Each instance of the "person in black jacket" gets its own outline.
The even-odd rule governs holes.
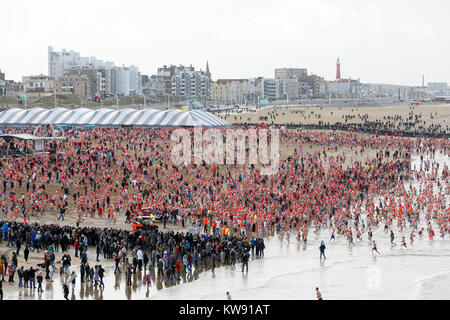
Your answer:
[[[27,244],[26,246],[23,253],[24,254],[24,258],[26,262],[28,261],[29,249]]]
[[[84,283],[85,268],[85,264],[83,263],[81,263],[80,266],[80,282],[83,283]]]
[[[246,267],[246,272],[248,272],[248,266],[249,254],[247,250],[245,250],[242,256],[242,272],[244,272],[244,267]]]
[[[69,288],[67,284],[68,283],[64,283],[63,285],[64,297],[66,300],[70,300],[68,298],[69,292]]]
[[[42,272],[39,272],[38,276],[37,277],[38,288],[37,289],[38,293],[39,293],[43,292],[42,285],[43,279]]]
[[[105,271],[100,264],[98,267],[98,273],[100,281],[100,286],[103,286],[104,289],[104,284],[103,279]]]
[[[322,239],[321,244],[319,248],[320,252],[320,259],[322,259],[322,255],[324,259],[326,259],[325,255],[325,251],[326,247],[323,240]]]

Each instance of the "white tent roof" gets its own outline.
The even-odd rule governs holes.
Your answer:
[[[19,109],[12,113],[6,120],[5,118],[5,123],[10,124],[16,124],[20,123],[20,119],[21,119],[26,115],[27,111],[28,110]]]
[[[19,111],[23,111],[23,109],[16,108],[12,108],[1,112],[0,119],[0,123],[6,123],[7,120]]]
[[[29,126],[50,123],[56,125],[83,126],[87,125],[102,126],[120,126],[124,125],[131,126],[166,127],[194,126],[213,127],[230,127],[229,123],[205,111],[196,110],[192,111],[183,111],[178,109],[166,110],[146,109],[142,110],[128,109],[116,110],[105,108],[94,110],[85,108],[71,109],[60,108],[52,109],[37,108],[27,109],[13,108],[0,112],[0,126]]]

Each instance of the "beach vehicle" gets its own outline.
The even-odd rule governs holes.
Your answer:
[[[163,215],[163,213],[155,209],[149,207],[145,207],[141,209],[141,216],[150,217],[154,216],[154,220],[161,220]]]
[[[417,100],[411,100],[410,104],[413,105],[420,105],[420,102]]]
[[[155,224],[151,216],[137,216],[132,224],[132,228],[133,230],[142,229],[146,230],[158,228],[158,225]]]

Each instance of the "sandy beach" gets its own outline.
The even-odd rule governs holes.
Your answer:
[[[450,123],[450,104],[444,104],[428,105],[427,104],[416,106],[385,106],[375,107],[369,106],[317,107],[303,107],[305,106],[290,107],[280,106],[276,108],[270,108],[244,113],[229,113],[223,112],[219,113],[221,118],[234,124],[245,123],[287,124],[319,124],[319,122],[332,124],[341,123],[345,123],[345,117],[348,116],[347,123],[363,123],[364,118],[370,121],[387,121],[396,117],[408,118],[411,111],[413,116],[417,115],[426,125],[437,124],[447,128]],[[261,120],[261,117],[268,117],[268,120]]]

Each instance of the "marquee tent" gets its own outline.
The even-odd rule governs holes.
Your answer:
[[[128,109],[117,110],[105,108],[97,109],[78,108],[76,109],[56,108],[52,109],[36,108],[27,109],[13,108],[0,112],[0,126],[5,127],[14,127],[35,126],[43,124],[47,124],[71,126],[103,126],[107,127],[116,126],[168,127],[191,127],[195,126],[210,127],[230,127],[229,123],[212,114],[202,110],[184,111],[178,109],[166,110],[146,109],[142,110]]]

